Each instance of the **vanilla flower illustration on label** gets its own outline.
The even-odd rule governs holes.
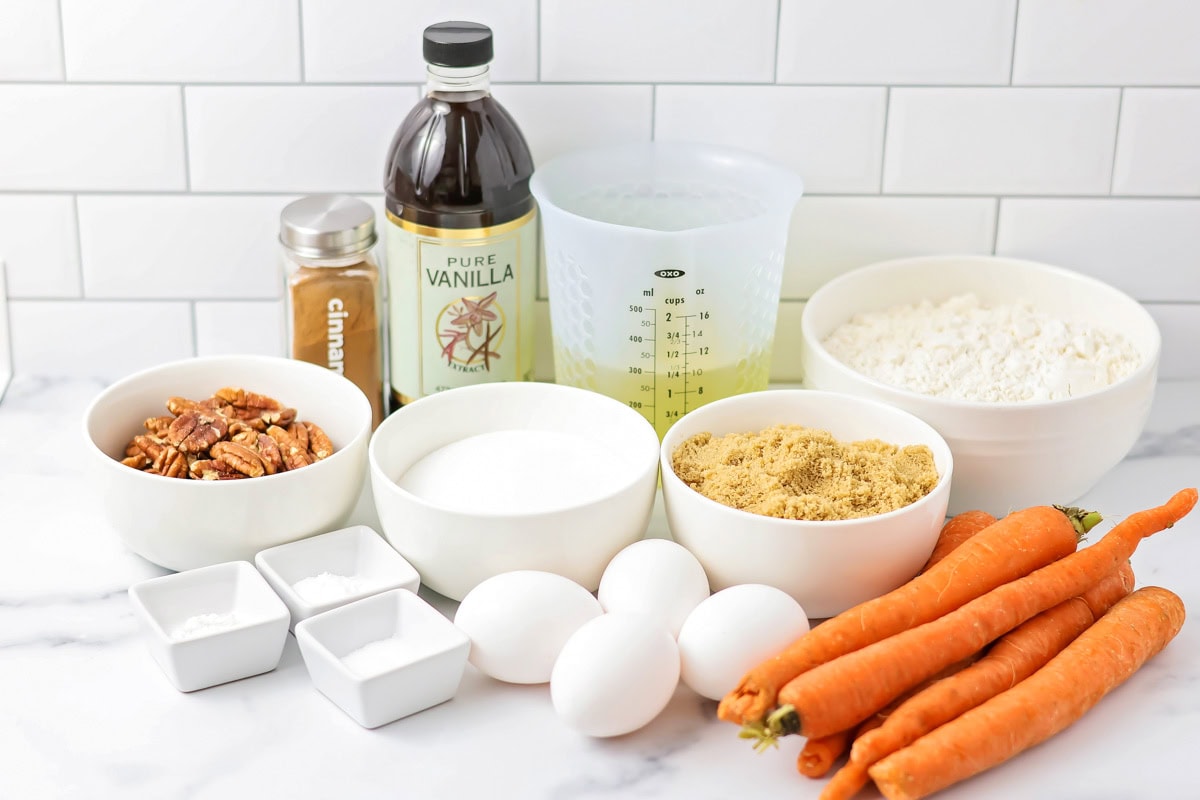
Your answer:
[[[500,348],[505,328],[502,308],[496,305],[497,291],[482,297],[463,297],[444,308],[437,318],[438,335],[443,343],[442,355],[446,357],[448,366],[453,366],[455,362],[467,366],[481,363],[485,370],[490,371],[494,360],[501,358]]]

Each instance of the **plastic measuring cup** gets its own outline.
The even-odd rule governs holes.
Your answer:
[[[604,147],[562,155],[534,171],[530,186],[542,213],[557,382],[602,392],[637,409],[654,425],[660,436],[687,411],[722,397],[767,387],[789,220],[803,189],[800,177],[762,158],[738,150],[691,143],[655,142]]]

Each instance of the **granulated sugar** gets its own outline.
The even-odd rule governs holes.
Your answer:
[[[857,315],[833,331],[823,343],[832,355],[856,371],[881,382],[924,394],[956,400],[988,402],[1024,402],[1058,400],[1095,392],[1128,376],[1140,366],[1142,359],[1128,338],[1097,325],[1059,319],[1026,303],[984,305],[975,294],[963,294],[938,303],[927,301]]]
[[[602,443],[582,434],[547,430],[504,430],[475,435],[446,445],[419,460],[397,480],[399,486],[428,502],[448,508],[467,508],[476,513],[536,512],[558,509],[602,497],[622,487],[628,480],[628,469],[622,468],[618,454]]]

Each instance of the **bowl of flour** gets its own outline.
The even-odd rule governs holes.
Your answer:
[[[1129,452],[1144,426],[1154,392],[1162,337],[1150,314],[1132,298],[1103,282],[1072,271],[1035,262],[987,256],[932,256],[888,261],[856,269],[825,284],[808,300],[802,320],[801,355],[806,387],[870,397],[909,411],[932,425],[949,443],[957,466],[949,513],[978,508],[999,514],[1028,505],[1072,502],[1084,494]]]

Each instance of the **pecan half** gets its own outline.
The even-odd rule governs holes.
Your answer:
[[[308,430],[302,423],[295,422],[286,426],[279,426],[285,428],[290,436],[296,440],[298,446],[307,451],[310,447]]]
[[[286,407],[276,399],[240,388],[232,387],[225,387],[215,392],[215,398],[228,403],[230,407],[225,413],[249,424],[259,430],[265,430],[266,426],[273,425],[288,426],[296,417],[296,409]]]
[[[332,443],[328,436],[321,427],[311,422],[303,422],[302,425],[307,430],[308,436],[309,450],[316,459],[319,460],[329,457],[334,451]]]
[[[167,435],[167,440],[183,452],[196,454],[203,453],[225,436],[228,430],[228,424],[224,417],[196,412],[186,412],[178,417],[170,424]]]
[[[261,458],[251,449],[235,442],[222,441],[214,444],[210,450],[210,456],[214,459],[220,460],[233,469],[249,477],[260,477],[265,474],[265,467]]]
[[[134,444],[150,459],[150,464],[145,471],[171,478],[186,478],[188,473],[188,464],[186,456],[173,446],[147,435],[140,435],[134,438]]]
[[[231,467],[225,462],[219,459],[201,459],[192,463],[189,471],[192,478],[202,480],[229,480],[246,478],[247,476]]]
[[[284,461],[282,453],[277,443],[268,435],[264,433],[256,433],[255,450],[261,459],[268,475],[285,471],[287,467]]]
[[[170,415],[148,417],[143,424],[146,430],[151,434],[160,438],[165,437],[170,425],[174,421],[174,417]]]
[[[152,462],[147,456],[139,452],[138,454],[127,456],[121,460],[121,464],[140,470],[142,470],[150,466]]]
[[[301,447],[298,440],[281,427],[272,425],[267,429],[266,433],[277,444],[282,456],[284,464],[288,470],[298,469],[313,463],[312,457],[308,452],[306,447]]]

